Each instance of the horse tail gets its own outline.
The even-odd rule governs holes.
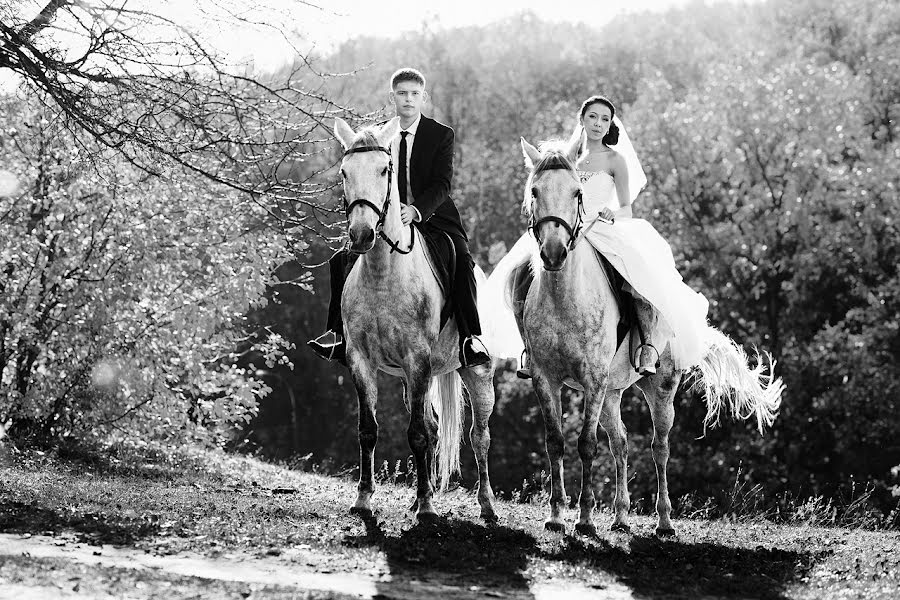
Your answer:
[[[434,461],[432,467],[432,475],[437,479],[441,492],[446,489],[452,475],[460,471],[460,450],[464,421],[464,408],[462,380],[456,371],[450,372],[433,378],[428,391],[428,398],[438,418],[438,435]]]
[[[746,352],[729,337],[717,329],[708,326],[706,333],[710,345],[693,374],[694,382],[691,388],[704,390],[707,406],[707,413],[704,419],[704,427],[717,425],[723,408],[730,400],[730,411],[733,418],[747,419],[755,415],[759,432],[763,433],[764,427],[772,424],[777,414],[785,387],[781,379],[774,376],[775,362],[769,353],[756,352],[756,367],[750,368]],[[764,355],[768,364],[763,361]]]

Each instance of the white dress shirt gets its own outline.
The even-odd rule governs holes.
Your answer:
[[[410,175],[410,161],[417,130],[421,119],[421,113],[409,128],[400,131],[404,131],[408,132],[406,139],[407,150],[406,155],[406,164],[407,182],[401,182],[398,179],[398,185],[405,185],[407,190],[407,200],[416,213],[415,221],[421,221],[421,215],[418,210],[412,204],[414,200],[412,193],[410,184],[408,180]],[[391,144],[391,149],[392,159],[395,165],[399,164],[399,147],[402,136],[399,132]]]

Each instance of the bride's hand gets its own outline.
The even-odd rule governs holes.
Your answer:
[[[615,214],[609,207],[605,207],[600,211],[599,216],[606,221],[613,222],[615,219]]]

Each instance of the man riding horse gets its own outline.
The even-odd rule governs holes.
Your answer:
[[[423,115],[421,110],[427,99],[424,76],[417,69],[403,68],[392,74],[390,100],[400,121],[401,131],[391,144],[392,161],[397,167],[399,192],[402,205],[401,216],[404,226],[414,222],[425,236],[449,236],[455,251],[455,274],[452,284],[451,300],[459,334],[459,358],[463,368],[490,362],[490,356],[477,337],[482,334],[476,301],[475,264],[468,247],[468,237],[462,223],[459,212],[450,195],[453,172],[454,132],[451,128]],[[343,248],[330,259],[331,292],[326,333],[307,343],[320,357],[346,364],[346,346],[341,308],[341,299],[346,276],[353,265],[356,257]],[[322,341],[331,335],[331,342]]]

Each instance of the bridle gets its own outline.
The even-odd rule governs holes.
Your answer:
[[[563,227],[569,235],[569,241],[566,246],[567,250],[570,252],[575,248],[580,238],[584,222],[583,217],[585,213],[582,193],[579,189],[578,196],[577,214],[574,225],[570,225],[567,221],[560,217],[552,215],[535,220],[532,206],[531,216],[528,227],[532,232],[539,245],[543,242],[539,236],[539,229],[542,224],[550,222],[555,223]],[[551,164],[532,174],[532,178],[539,173],[549,170],[570,170],[567,166],[560,164]]]
[[[384,152],[389,157],[387,190],[381,207],[366,199],[360,198],[348,204],[344,196],[345,213],[348,218],[352,210],[359,204],[370,208],[379,216],[375,229],[378,234],[391,248],[391,253],[409,254],[414,249],[415,233],[411,222],[409,226],[411,235],[409,248],[403,251],[399,246],[399,242],[392,240],[385,234],[383,229],[386,218],[392,190],[393,166],[391,152],[383,146],[363,146],[348,149],[344,152],[343,157],[356,153],[379,151]]]

